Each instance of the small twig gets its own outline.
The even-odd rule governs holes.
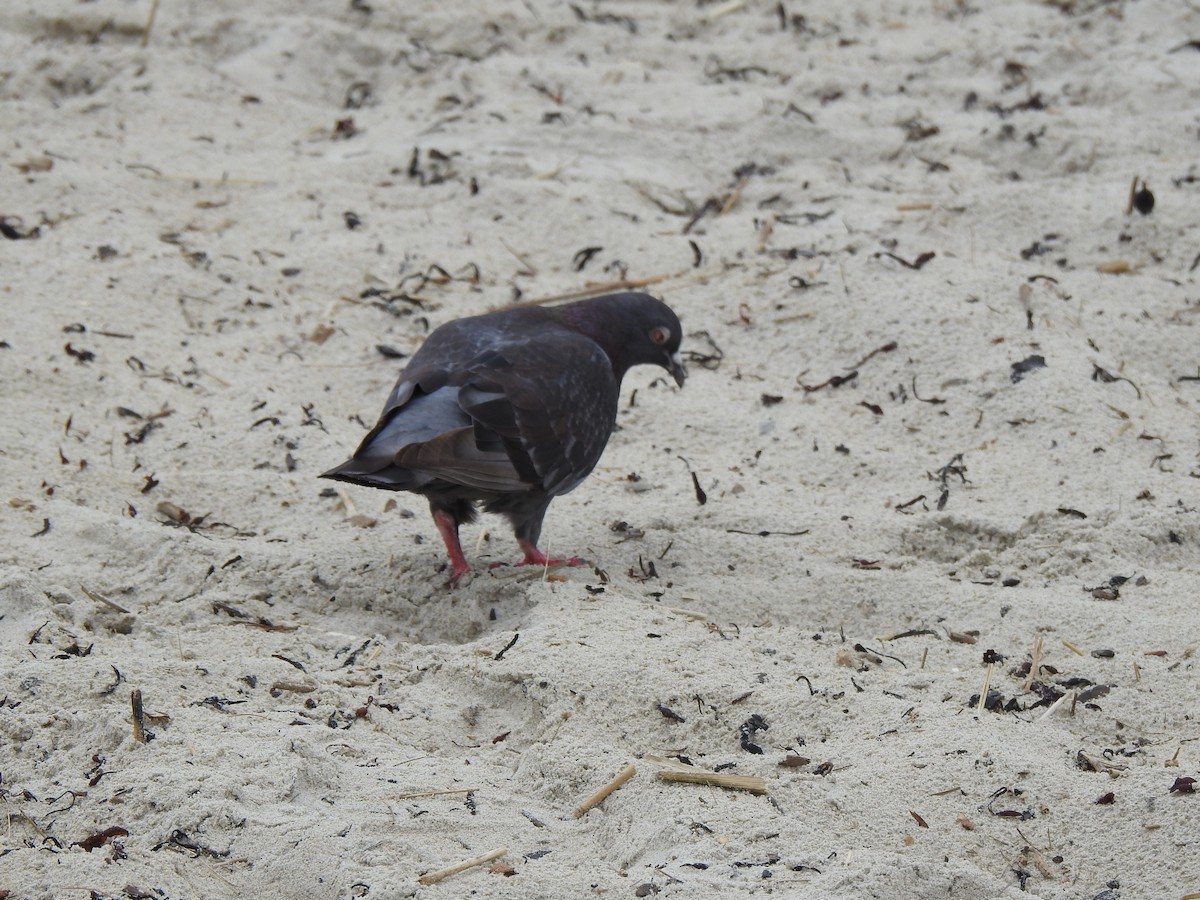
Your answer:
[[[148,44],[150,36],[155,20],[157,11],[159,4],[159,0],[151,0],[150,10],[145,24],[143,30],[140,42],[140,47],[145,48]]]
[[[928,403],[934,405],[944,404],[946,401],[942,398],[936,397],[924,398],[919,395],[916,386],[916,376],[914,373],[911,385],[913,397],[920,402]]]
[[[848,372],[842,376],[835,376],[828,378],[819,384],[804,384],[800,378],[803,373],[796,377],[796,383],[802,388],[806,394],[826,388],[838,388],[851,380],[858,377],[858,371],[865,363],[878,353],[891,353],[899,344],[894,341],[890,341],[881,347],[877,347],[853,365],[847,367]]]
[[[829,387],[836,388],[858,377],[858,371],[854,370],[845,375],[836,375],[832,376],[825,381],[814,385],[809,385],[799,382],[799,375],[796,383],[807,393],[811,393]]]
[[[1142,393],[1139,387],[1131,380],[1125,377],[1113,375],[1109,372],[1093,362],[1093,369],[1092,380],[1103,383],[1112,383],[1123,381],[1129,384],[1134,389],[1138,399],[1142,399]]]
[[[732,211],[739,204],[744,189],[749,181],[749,176],[744,175],[739,179],[731,193],[724,198],[721,206],[718,215],[725,215]]]
[[[22,812],[16,812],[11,818],[17,821],[22,821],[31,827],[42,838],[43,842],[50,841],[58,843],[56,839],[50,836],[49,834],[37,821],[27,814]]]
[[[939,636],[937,632],[928,628],[921,628],[919,629],[911,629],[893,633],[879,638],[882,641],[889,642],[904,638],[918,636],[932,635],[936,637]]]
[[[1018,293],[1020,302],[1025,316],[1027,330],[1033,330],[1034,326],[1034,317],[1031,300],[1032,296],[1032,288],[1027,282],[1020,285]]]
[[[575,818],[581,818],[592,809],[601,803],[635,776],[637,771],[634,765],[630,764],[610,782],[583,801],[574,811]]]
[[[766,779],[756,776],[745,776],[711,772],[698,769],[693,770],[677,769],[665,769],[658,772],[659,779],[665,781],[709,785],[727,789],[748,791],[762,796],[767,793]]]
[[[482,865],[504,856],[508,853],[508,847],[502,847],[482,855],[462,862],[450,867],[423,875],[418,878],[418,882],[423,885],[430,885],[471,868]]]
[[[318,686],[314,683],[293,682],[285,681],[276,681],[271,684],[270,692],[279,692],[308,693],[315,691]]]
[[[1022,692],[1028,692],[1031,688],[1040,666],[1043,643],[1043,637],[1040,633],[1035,639],[1032,651],[1030,671],[1022,687]]]
[[[898,348],[898,342],[893,340],[871,351],[859,361],[848,368],[852,370],[856,370],[860,368],[875,356],[879,354],[892,352]]]
[[[537,276],[537,267],[524,255],[513,248],[501,237],[500,242],[505,248],[511,254],[520,262],[524,265],[529,277]]]
[[[638,279],[627,279],[599,284],[594,284],[580,289],[546,297],[522,301],[503,307],[507,309],[543,305],[560,301],[578,299],[611,292],[649,286],[667,280],[673,276],[666,274],[661,274]]]
[[[1137,192],[1139,181],[1139,176],[1135,175],[1132,180],[1130,187],[1127,205],[1125,213],[1127,216],[1131,215],[1134,209],[1134,200]]]
[[[874,254],[875,258],[886,257],[891,259],[912,270],[919,270],[937,255],[933,251],[928,251],[920,254],[912,261],[907,260],[895,254],[888,251],[882,251]]]
[[[352,517],[357,514],[357,508],[350,495],[343,487],[337,485],[336,489],[343,506],[343,508],[348,518]]]
[[[674,607],[668,609],[669,612],[675,613],[696,621],[708,621],[710,617],[707,613]],[[682,599],[692,599],[689,596]]]
[[[1082,657],[1084,654],[1080,648],[1074,644],[1064,639],[1062,641],[1063,646],[1077,655]]]
[[[691,477],[692,482],[695,495],[698,504],[704,506],[707,502],[707,495],[701,486],[698,477],[695,472],[691,467],[690,463],[684,456],[677,456],[677,458],[684,462]]]
[[[1124,772],[1128,770],[1128,766],[1112,763],[1103,757],[1095,755],[1081,749],[1076,755],[1076,765],[1080,768],[1106,774],[1111,778],[1116,779]]]
[[[762,225],[759,230],[758,238],[757,251],[761,253],[765,252],[771,236],[774,230],[777,220],[777,215],[772,211],[764,220]]]
[[[762,537],[775,536],[802,536],[810,533],[810,529],[806,529],[801,531],[772,531],[768,530],[752,531],[739,529],[727,528],[725,533],[731,533]]]
[[[1037,867],[1043,878],[1047,879],[1051,879],[1055,877],[1055,873],[1050,865],[1041,852],[1031,846],[1027,849],[1031,850],[1033,863]]]
[[[99,594],[93,591],[81,584],[80,588],[86,596],[94,601],[107,606],[123,614],[129,614],[129,611],[118,604]]]
[[[740,11],[747,5],[746,0],[732,0],[710,11],[702,17],[703,21],[710,23],[729,14]]]
[[[501,651],[495,654],[493,658],[494,661],[500,661],[504,656],[517,642],[519,638],[519,632],[516,632],[512,638]],[[543,575],[543,580],[545,579],[545,575]]]
[[[704,784],[739,790],[746,790],[759,794],[767,793],[766,780],[760,777],[732,775],[714,772],[687,764],[672,758],[666,758],[648,755],[647,758],[663,767],[658,773],[660,780]],[[810,694],[814,694],[811,684],[806,676],[801,675],[797,680],[803,679],[809,686]]]
[[[1047,719],[1053,714],[1069,699],[1073,700],[1075,693],[1074,691],[1067,691],[1046,710],[1038,720],[1043,721]]]
[[[993,675],[995,667],[995,662],[988,664],[976,711],[980,713],[984,712],[986,708],[987,697],[990,689],[990,685]]]
[[[479,789],[473,788],[458,789],[432,790],[420,791],[391,796],[389,799],[396,800],[404,800],[418,798],[460,794],[467,794],[474,793]]]
[[[144,728],[144,713],[142,697],[142,693],[140,689],[136,689],[131,692],[131,703],[133,727],[133,737],[136,743],[146,743],[146,738]]]

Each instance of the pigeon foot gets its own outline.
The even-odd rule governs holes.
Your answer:
[[[549,567],[563,565],[575,567],[589,564],[586,560],[579,557],[555,558],[549,557],[532,544],[526,541],[520,541],[519,544],[525,555],[523,559],[515,563],[496,562],[489,565],[489,569],[494,569],[503,566],[511,565],[516,567],[531,566]]]

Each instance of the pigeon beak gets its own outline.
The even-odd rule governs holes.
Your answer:
[[[667,369],[681,389],[687,376],[687,372],[679,355],[677,352],[670,355]]]

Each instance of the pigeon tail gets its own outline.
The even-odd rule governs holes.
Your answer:
[[[390,466],[380,469],[365,469],[356,459],[351,459],[340,465],[323,473],[317,477],[387,490],[400,490],[409,491],[418,490],[424,481],[414,473],[395,466]]]

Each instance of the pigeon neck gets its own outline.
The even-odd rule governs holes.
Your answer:
[[[630,365],[624,360],[624,345],[619,332],[603,328],[594,315],[589,315],[588,307],[583,303],[560,308],[562,318],[570,327],[583,334],[598,344],[608,357],[613,368],[614,374],[619,385]]]

